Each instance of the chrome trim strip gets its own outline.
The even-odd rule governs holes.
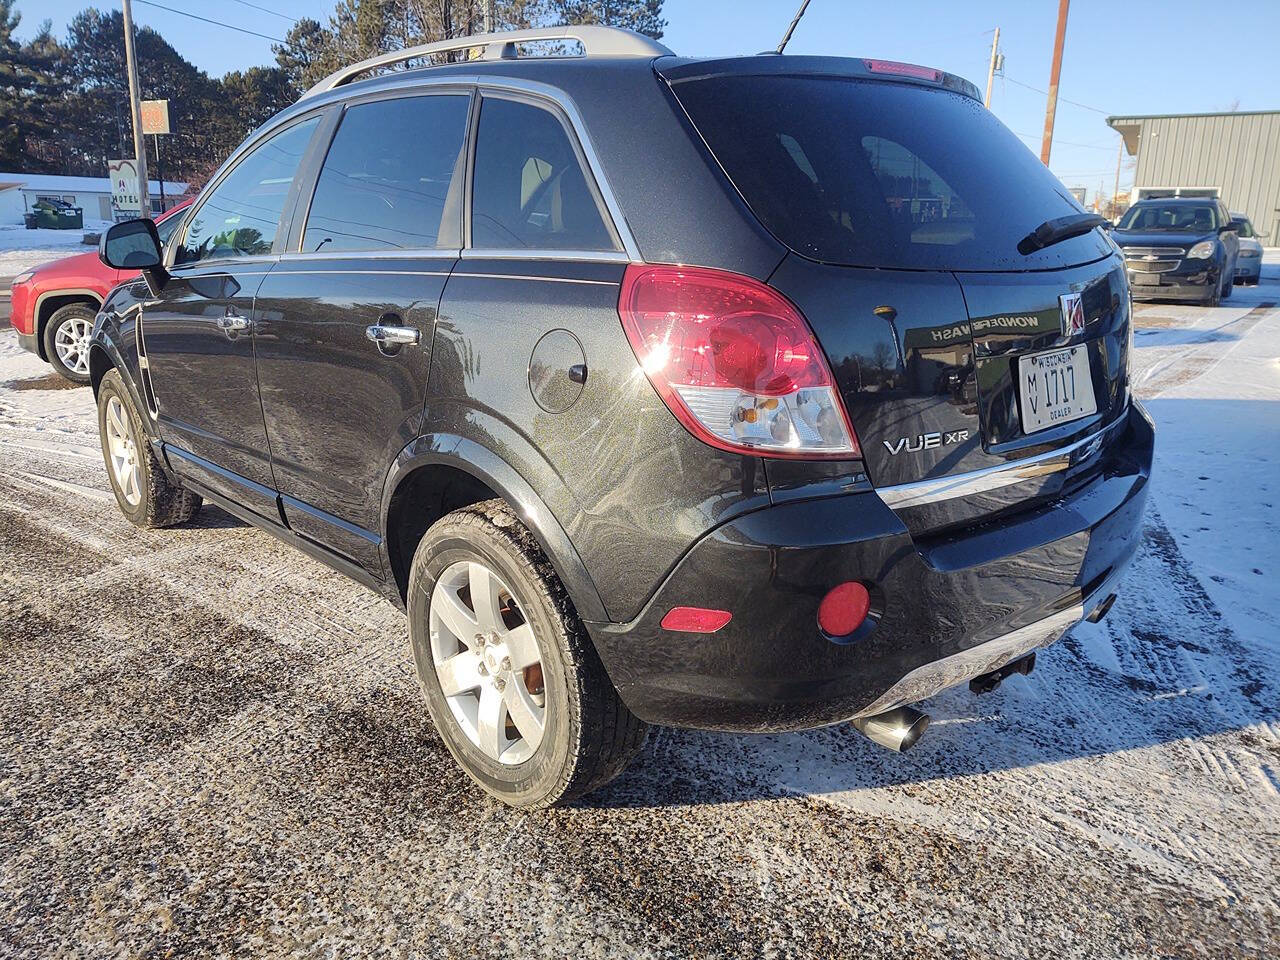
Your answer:
[[[890,508],[898,509],[987,492],[1067,469],[1073,464],[1072,455],[1093,445],[1099,446],[1108,432],[1124,422],[1128,408],[1127,402],[1125,408],[1113,423],[1067,446],[1038,455],[961,474],[877,488],[876,492]],[[1094,450],[1090,450],[1073,462],[1078,462],[1093,454]]]
[[[280,254],[280,262],[285,263],[299,261],[303,262],[329,260],[393,260],[400,259],[419,260],[423,259],[444,260],[453,260],[459,258],[460,248],[396,248],[380,250],[338,251],[332,252],[327,251],[307,252],[296,251]]]
[[[298,270],[276,269],[271,272],[270,276],[295,275],[356,275],[379,276],[450,276],[450,271],[373,270],[343,269],[325,270],[321,269],[309,270]]]
[[[470,247],[461,250],[461,260],[488,259],[575,261],[606,262],[627,263],[632,261],[629,255],[622,251],[588,251],[511,248],[495,248],[491,249]]]
[[[472,273],[455,271],[451,276],[456,277],[487,279],[498,279],[591,285],[598,285],[615,287],[620,285],[617,281],[613,281],[573,278],[555,277],[532,275],[506,274]]]

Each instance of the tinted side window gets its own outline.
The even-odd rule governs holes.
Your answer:
[[[302,248],[306,252],[460,246],[461,226],[460,182],[451,197],[450,190],[463,148],[470,100],[466,95],[440,95],[377,101],[347,108],[322,168],[309,213]]]
[[[529,248],[610,251],[619,249],[605,222],[564,126],[551,112],[531,105],[497,98],[485,98],[480,114],[473,181],[472,220],[472,246],[479,248]]]
[[[270,253],[293,179],[319,118],[313,117],[286,129],[256,148],[241,160],[196,211],[177,254],[177,263],[187,263],[207,259],[246,256]]]

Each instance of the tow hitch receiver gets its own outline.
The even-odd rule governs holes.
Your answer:
[[[994,691],[1004,679],[1014,674],[1029,675],[1034,668],[1036,659],[1036,652],[1031,652],[1017,659],[994,671],[975,677],[969,681],[969,687],[972,693],[979,695]]]

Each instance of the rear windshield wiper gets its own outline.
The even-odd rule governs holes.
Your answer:
[[[1026,255],[1060,242],[1089,232],[1097,227],[1105,225],[1108,221],[1098,214],[1083,213],[1045,221],[1020,241],[1017,248],[1021,254]]]

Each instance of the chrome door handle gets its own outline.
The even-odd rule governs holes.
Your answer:
[[[216,320],[218,326],[225,334],[230,335],[246,331],[250,328],[251,322],[249,318],[233,313],[229,312]]]
[[[420,341],[420,331],[413,327],[394,325],[386,325],[379,323],[366,327],[366,338],[380,346],[394,346],[416,344]]]

